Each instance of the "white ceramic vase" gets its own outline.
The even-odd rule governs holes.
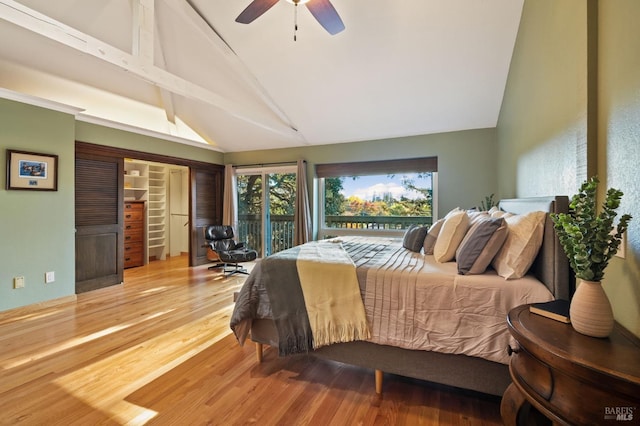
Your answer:
[[[601,338],[608,337],[612,330],[614,325],[614,320],[613,313],[610,302],[599,281],[591,281],[581,280],[570,304],[570,317],[573,328],[580,333],[588,336]]]

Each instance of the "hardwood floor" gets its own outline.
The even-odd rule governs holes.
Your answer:
[[[147,424],[170,425],[225,425],[248,424],[273,425],[394,425],[398,424],[501,425],[498,398],[457,391],[386,374],[383,397],[374,395],[374,372],[305,355],[281,359],[274,350],[266,349],[263,364],[256,363],[253,345],[239,347],[227,326],[233,306],[233,293],[241,287],[244,277],[223,277],[219,272],[207,270],[206,266],[187,268],[187,257],[177,257],[125,271],[125,284],[78,295],[77,301],[35,309],[31,307],[0,313],[0,423],[35,425],[128,425]]]

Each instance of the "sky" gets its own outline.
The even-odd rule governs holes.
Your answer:
[[[403,195],[410,199],[416,199],[422,195],[414,191],[407,191],[402,185],[402,181],[403,175],[395,175],[394,177],[384,176],[361,176],[356,179],[349,178],[345,178],[343,182],[343,190],[340,192],[347,198],[354,195],[364,200],[372,200],[374,196],[381,196],[387,193],[391,193],[394,198],[398,199]],[[424,179],[416,180],[417,186],[429,186],[430,180]],[[416,174],[409,174],[405,176],[416,176]]]

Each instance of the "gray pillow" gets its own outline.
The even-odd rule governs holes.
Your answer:
[[[428,230],[426,227],[415,225],[411,225],[407,230],[404,235],[403,240],[403,247],[414,252],[420,252],[423,246],[426,235]]]
[[[456,258],[458,273],[464,275],[480,274],[484,273],[486,269],[503,245],[507,236],[508,229],[506,222],[503,218],[494,218],[486,217],[474,224],[469,230],[460,244],[456,252]]]

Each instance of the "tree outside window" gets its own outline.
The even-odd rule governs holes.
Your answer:
[[[433,213],[433,173],[403,173],[378,175],[327,177],[324,181],[325,228],[392,230],[400,230],[408,228],[412,224],[430,224]]]

